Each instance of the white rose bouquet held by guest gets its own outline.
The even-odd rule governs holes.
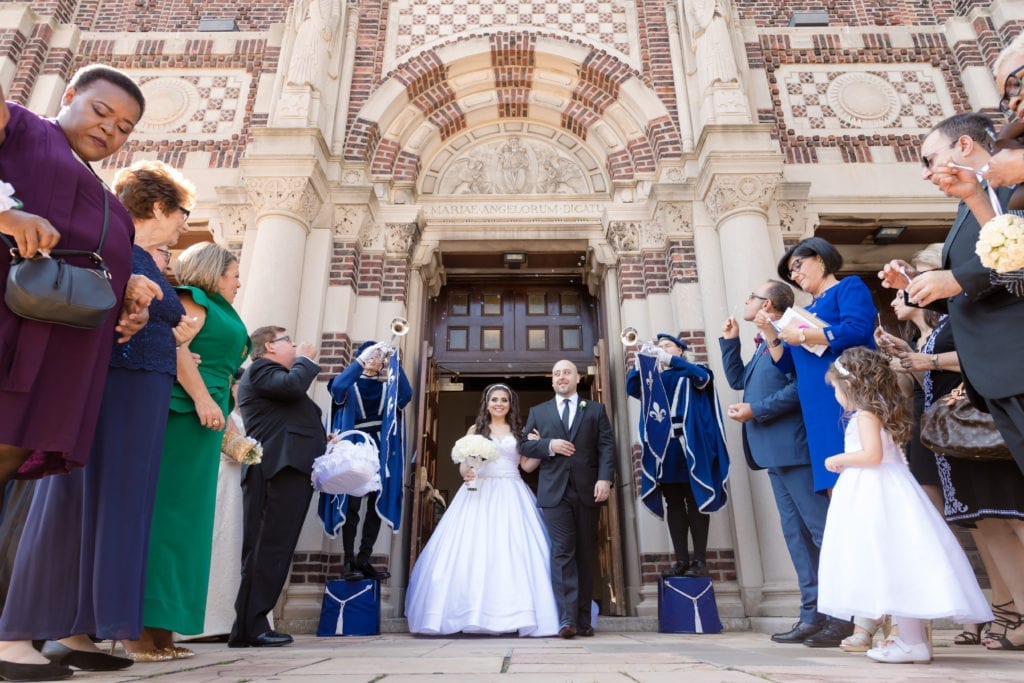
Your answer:
[[[497,459],[498,451],[494,442],[486,437],[478,434],[470,434],[457,440],[452,448],[452,460],[457,464],[466,463],[474,471],[474,476],[466,482],[466,490],[476,491],[478,487],[475,475],[476,469],[484,463]]]

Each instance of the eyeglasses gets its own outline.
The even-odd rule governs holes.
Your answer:
[[[750,302],[748,301],[755,299],[762,301],[767,301],[768,299],[767,297],[761,296],[755,293],[751,292],[747,297],[746,301]]]
[[[156,251],[163,256],[167,264],[170,264],[172,257],[172,253],[169,249],[163,248],[158,248]]]
[[[184,219],[186,222],[190,219],[191,211],[181,206],[177,206],[178,210],[183,214]]]
[[[1013,118],[1015,113],[1009,105],[1012,99],[1021,95],[1022,85],[1021,75],[1024,70],[1024,64],[1009,74],[1004,82],[1003,91],[1003,96],[999,104],[1000,111],[1008,118]]]
[[[279,337],[270,341],[271,344],[277,343],[282,341],[290,343],[292,341],[291,340],[290,336],[285,336]]]
[[[802,256],[794,259],[791,263],[789,267],[789,273],[792,277],[792,275],[799,272],[805,260]]]
[[[930,170],[935,160],[935,154],[930,155],[922,155],[921,160],[922,168]],[[946,149],[953,149],[957,144],[960,138],[957,138],[950,143]]]

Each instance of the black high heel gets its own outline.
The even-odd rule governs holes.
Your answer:
[[[1013,643],[1009,638],[1009,634],[1018,630],[1024,623],[1024,615],[1015,611],[1000,608],[998,618],[1001,623],[1005,623],[1006,629],[1003,634],[999,636],[993,635],[985,644],[986,649],[996,651],[1024,651],[1024,643],[1018,644]],[[999,646],[992,647],[994,644]]]
[[[28,664],[11,662],[0,660],[0,680],[9,681],[23,681],[27,682],[64,680],[72,676],[74,672],[71,668],[50,662],[43,664]]]

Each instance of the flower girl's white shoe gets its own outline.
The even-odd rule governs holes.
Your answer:
[[[886,640],[878,646],[867,651],[867,657],[875,661],[885,663],[903,663],[926,664],[931,663],[932,657],[931,649],[926,641],[912,646],[897,638],[890,640]]]

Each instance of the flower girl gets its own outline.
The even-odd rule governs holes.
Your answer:
[[[848,411],[849,419],[845,432],[845,452],[825,459],[826,469],[840,474],[832,495],[821,548],[819,572],[819,610],[842,620],[855,616],[877,619],[890,613],[900,635],[866,652],[875,661],[890,663],[930,663],[933,654],[925,633],[925,621],[946,616],[959,623],[984,623],[993,617],[965,554],[944,521],[911,474],[899,445],[910,437],[911,411],[898,389],[896,377],[881,353],[857,346],[842,353],[826,374],[826,381],[834,388],[836,399]]]

